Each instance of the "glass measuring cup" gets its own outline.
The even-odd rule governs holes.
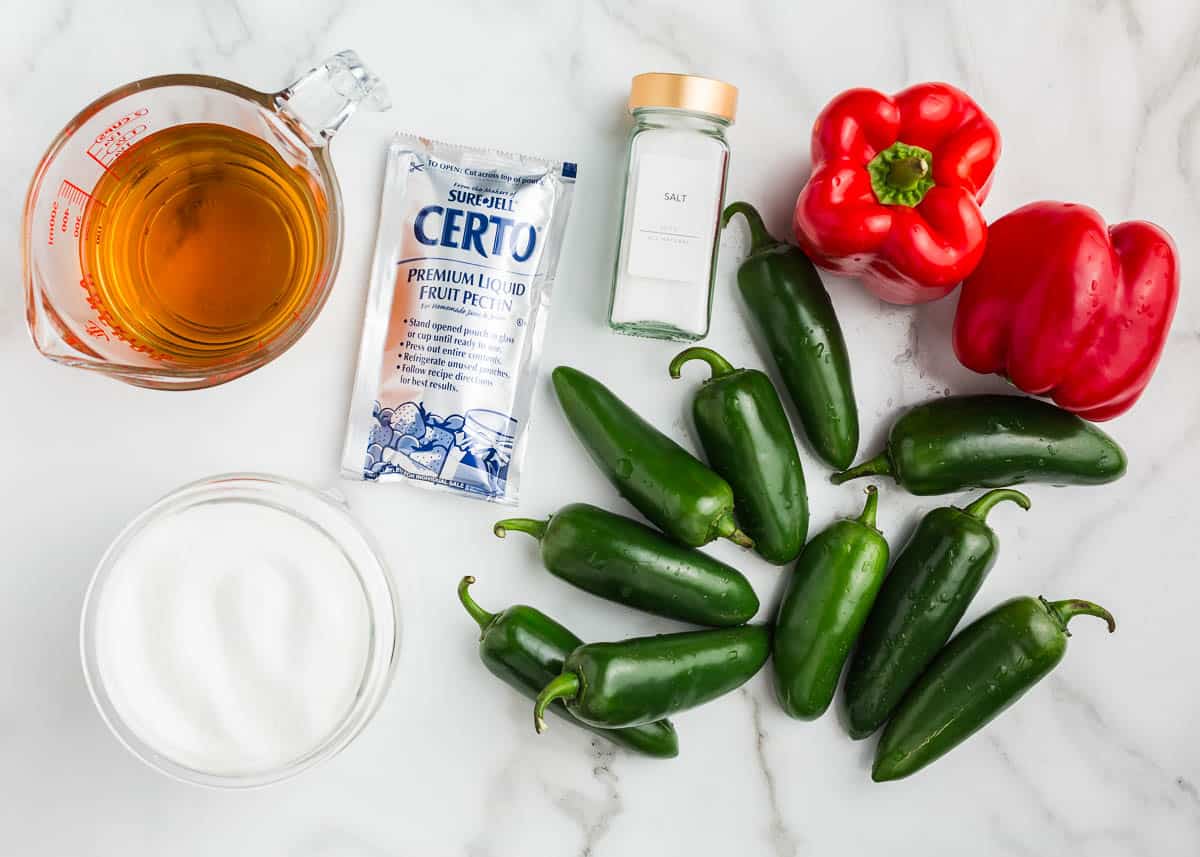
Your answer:
[[[383,111],[390,106],[385,87],[351,50],[333,56],[278,93],[264,93],[218,77],[181,74],[147,78],[113,90],[83,109],[55,138],[34,173],[24,207],[23,260],[27,321],[35,345],[44,356],[63,364],[95,370],[135,385],[161,389],[195,389],[227,382],[264,365],[292,345],[314,321],[328,296],[340,259],[343,225],[340,191],[329,154],[329,141],[358,107]],[[84,259],[92,241],[99,248],[107,234],[92,223],[104,204],[96,189],[133,180],[123,173],[121,157],[159,131],[198,123],[244,132],[268,146],[301,181],[315,203],[308,212],[314,232],[322,236],[304,289],[283,326],[208,358],[169,353],[131,332],[107,303]]]

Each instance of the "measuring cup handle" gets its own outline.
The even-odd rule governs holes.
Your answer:
[[[385,85],[361,60],[353,50],[344,50],[333,55],[322,64],[312,69],[289,87],[275,94],[274,99],[277,111],[291,119],[312,147],[325,146],[359,106],[376,112],[390,109],[390,99]]]

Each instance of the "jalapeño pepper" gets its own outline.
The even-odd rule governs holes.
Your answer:
[[[783,708],[791,717],[808,720],[817,718],[829,707],[851,648],[867,618],[887,569],[889,547],[876,527],[877,489],[870,485],[865,509],[858,519],[839,521],[815,536],[802,550],[781,602],[774,634],[775,691]]]
[[[568,711],[576,718],[595,727],[622,728],[648,723],[712,700],[741,686],[763,666],[770,652],[770,634],[764,626],[746,625],[740,627],[688,632],[630,639],[620,642],[587,644],[576,649],[566,658],[561,673],[544,686],[535,704],[535,727],[540,734],[546,727],[543,717],[546,707],[557,700],[564,700]]]
[[[834,468],[846,468],[853,462],[859,443],[858,414],[853,389],[849,359],[844,337],[828,294],[813,263],[797,247],[775,240],[767,231],[758,212],[746,202],[734,202],[725,209],[722,220],[726,226],[736,214],[743,214],[751,230],[751,249],[738,271],[738,287],[764,338],[797,411],[807,437],[815,452]]]
[[[713,372],[698,391],[693,402],[693,416],[701,444],[713,469],[728,481],[734,490],[736,520],[755,543],[755,550],[772,564],[783,565],[795,559],[803,546],[808,528],[808,506],[804,475],[791,428],[776,390],[765,373],[752,369],[736,369],[715,351],[694,346],[681,352],[670,363],[669,374],[679,379],[681,367],[690,360],[704,360]]]
[[[988,513],[999,502],[1010,501],[1027,510],[1031,504],[1025,495],[1013,489],[997,489],[985,494],[963,509],[950,506],[934,509],[923,518],[886,577],[861,636],[847,674],[844,695],[848,733],[854,738],[865,738],[881,726],[910,687],[950,637],[995,562],[999,545],[995,534],[985,521]]]
[[[467,589],[475,580],[468,575],[458,585],[458,596],[464,607],[481,628],[479,648],[480,658],[491,673],[532,700],[544,685],[560,673],[564,659],[575,649],[582,645],[582,641],[558,622],[532,607],[517,604],[497,614],[484,611],[471,597]],[[609,730],[594,727],[572,718],[559,702],[552,707],[555,712],[578,725],[619,745],[646,755],[659,758],[672,758],[678,755],[677,733],[669,720],[662,720],[626,729]]]
[[[733,626],[745,623],[755,615],[760,603],[749,581],[739,571],[699,551],[679,545],[642,524],[588,504],[569,504],[546,521],[518,518],[502,520],[494,526],[495,535],[503,537],[509,529],[526,533],[539,540],[543,563],[550,572],[569,583],[601,597],[670,618],[707,626]]]
[[[657,430],[598,381],[575,369],[561,365],[551,373],[556,394],[569,423],[595,463],[617,488],[619,493],[660,529],[685,544],[696,548],[721,536],[746,547],[753,547],[753,541],[737,528],[733,515],[734,495],[728,483],[663,433]]]
[[[830,478],[836,484],[865,475],[889,475],[910,492],[917,495],[943,494],[974,487],[991,488],[1030,482],[1046,482],[1054,484],[1099,484],[1113,481],[1124,474],[1127,462],[1123,451],[1109,435],[1079,417],[1039,400],[1019,396],[976,395],[940,398],[912,408],[897,420],[890,432],[886,450],[874,458]]]
[[[1076,599],[1048,602],[1043,598],[1019,597],[1005,602],[967,627],[946,646],[905,697],[883,733],[876,754],[871,777],[878,782],[898,779],[911,775],[949,752],[1013,704],[1061,661],[1067,648],[1069,620],[1077,615],[1094,615],[1106,620],[1110,634],[1115,628],[1115,620],[1102,606]]]

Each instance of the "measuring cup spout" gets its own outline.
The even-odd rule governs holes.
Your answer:
[[[277,111],[290,120],[309,145],[316,148],[325,146],[359,106],[372,111],[384,111],[392,106],[386,87],[353,50],[345,50],[335,54],[273,97]]]

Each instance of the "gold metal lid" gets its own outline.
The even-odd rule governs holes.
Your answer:
[[[681,109],[708,114],[722,118],[732,123],[736,114],[738,91],[734,85],[719,80],[693,75],[665,73],[644,73],[633,77],[628,107],[631,112],[639,108],[654,107]]]

